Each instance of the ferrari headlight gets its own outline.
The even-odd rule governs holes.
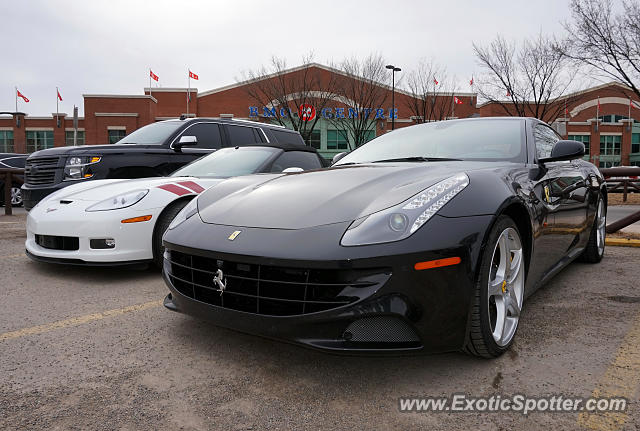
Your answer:
[[[191,217],[198,212],[197,201],[197,197],[189,202],[175,217],[170,224],[168,228],[170,230],[175,228]]]
[[[86,179],[93,177],[93,173],[91,167],[91,165],[95,164],[101,161],[101,157],[95,156],[74,156],[68,158],[65,165],[63,181]]]
[[[137,203],[141,200],[148,194],[149,190],[145,189],[146,190],[139,190],[114,196],[110,198],[97,203],[91,206],[86,209],[87,212],[104,211],[119,209],[129,207]]]
[[[448,202],[464,189],[469,183],[469,177],[464,173],[460,173],[443,180],[422,191],[409,199],[397,205],[356,220],[351,224],[343,236],[341,242],[342,246],[353,246],[391,242],[401,240],[410,236],[422,226]]]

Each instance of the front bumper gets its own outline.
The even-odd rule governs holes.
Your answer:
[[[339,240],[347,225],[343,223],[293,231],[246,228],[203,224],[196,216],[165,234],[165,261],[163,276],[171,292],[164,301],[168,309],[196,316],[234,330],[296,343],[315,348],[339,352],[438,352],[458,350],[464,345],[478,257],[485,232],[492,220],[492,216],[449,218],[435,216],[429,223],[428,229],[422,229],[406,240],[387,244],[357,247],[340,247]],[[193,294],[180,280],[176,281],[174,264],[170,260],[173,253],[194,256],[194,260],[205,259],[213,265],[226,265],[230,262],[242,265],[324,272],[371,271],[386,275],[373,286],[359,292],[352,302],[322,311],[284,315],[261,314],[260,309],[250,310],[244,301],[241,307],[223,305],[217,297],[234,294],[232,288],[222,293],[208,290],[192,276]],[[414,263],[455,256],[462,258],[461,264],[429,270],[415,271]],[[244,231],[233,241],[227,240],[228,235],[236,229]],[[347,285],[346,290],[355,291]]]
[[[81,201],[74,201],[66,205],[52,205],[53,211],[45,204],[39,206],[29,212],[27,219],[27,237],[25,244],[27,255],[36,260],[53,263],[100,265],[114,265],[139,263],[153,259],[152,246],[153,229],[159,213],[161,209],[147,210],[134,210],[127,208],[120,210],[93,212],[84,212],[87,202]],[[67,250],[46,248],[36,243],[36,235],[78,238],[78,246],[76,250]],[[110,249],[95,249],[90,246],[91,239],[104,239],[106,238],[115,239],[115,247]],[[138,216],[152,214],[152,219],[146,222],[123,224],[122,219]]]

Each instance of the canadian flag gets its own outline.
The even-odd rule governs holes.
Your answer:
[[[24,101],[24,102],[28,103],[29,101],[29,99],[25,96],[18,90],[17,91],[17,96],[22,98]]]
[[[454,95],[454,100],[455,104],[463,104],[464,102],[460,99],[455,96]]]
[[[511,97],[511,93],[507,90],[506,95],[506,97]]]
[[[59,101],[63,101],[63,99],[60,94],[58,89],[57,92],[57,99],[58,97]]]
[[[474,79],[472,78],[474,77],[472,77],[469,82],[469,85],[472,86],[473,86]]]
[[[153,80],[158,81],[159,81],[159,77],[150,70],[150,76]]]
[[[191,78],[195,80],[198,80],[199,79],[198,75],[194,73],[189,70],[189,78]]]
[[[438,85],[439,83],[437,79],[435,77],[434,80],[435,85]]]

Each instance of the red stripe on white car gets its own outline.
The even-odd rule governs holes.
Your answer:
[[[180,196],[193,193],[194,192],[190,190],[183,187],[181,187],[175,184],[165,184],[157,187],[170,192],[171,192],[179,196]]]
[[[194,192],[199,194],[200,193],[205,190],[205,189],[198,184],[192,181],[184,181],[176,183],[182,186],[190,189]]]

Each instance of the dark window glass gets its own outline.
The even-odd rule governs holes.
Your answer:
[[[640,134],[638,133],[633,133],[632,136],[632,142],[631,153],[640,153]]]
[[[116,143],[122,139],[126,136],[126,130],[108,130],[108,136],[109,144],[113,144]]]
[[[304,145],[304,141],[300,134],[289,131],[275,129],[271,129],[271,132],[276,138],[279,143],[286,144]],[[315,129],[312,133],[312,137],[315,132]],[[318,133],[318,142],[319,140],[319,130]]]
[[[182,134],[182,136],[195,136],[197,140],[197,144],[196,148],[218,149],[222,147],[219,125],[215,123],[198,123],[187,128]]]
[[[53,131],[32,131],[26,130],[27,149],[27,153],[29,153],[44,149],[51,148],[54,146],[53,137]]]
[[[221,149],[207,156],[201,158],[193,162],[173,173],[172,176],[214,177],[228,177],[251,174],[256,172],[276,153],[281,151],[275,148],[255,147],[231,147]]]
[[[66,131],[65,134],[65,145],[69,146],[73,146],[74,145],[73,141],[74,133],[73,131]],[[77,131],[77,145],[85,145],[85,131],[79,131],[81,130]]]
[[[14,144],[13,131],[0,131],[0,152],[11,153],[14,151]]]
[[[552,150],[554,146],[560,139],[556,133],[549,127],[542,124],[537,124],[534,129],[534,136],[536,148],[536,155],[538,159],[550,157]]]
[[[320,130],[313,130],[310,135],[309,144],[310,142],[311,147],[315,148],[316,149],[320,149],[321,147],[321,134]]]
[[[262,142],[258,138],[257,134],[254,133],[254,128],[245,126],[227,125],[228,130],[230,142],[229,141],[230,146],[239,146]]]
[[[296,167],[304,169],[302,170],[318,169],[322,167],[322,165],[318,157],[315,153],[299,151],[290,151],[284,153],[273,163],[271,171],[274,172],[280,172],[287,168]]]
[[[163,122],[153,123],[140,128],[134,131],[119,143],[122,144],[136,144],[155,145],[162,144],[180,127],[184,124],[182,121],[161,121]]]

